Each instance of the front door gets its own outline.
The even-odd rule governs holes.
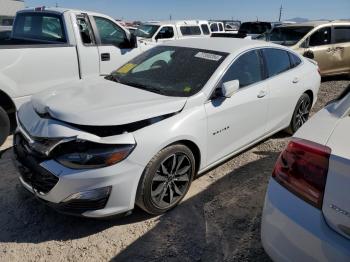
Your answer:
[[[312,34],[309,39],[309,47],[305,51],[304,56],[311,58],[317,61],[319,67],[322,75],[327,74],[331,74],[334,69],[334,56],[332,48],[331,37],[331,27],[324,27],[319,29]]]
[[[205,106],[208,122],[208,151],[207,160],[209,165],[222,158],[262,137],[266,134],[266,127],[269,93],[266,82],[261,80],[263,80],[261,59],[257,51],[253,50],[241,55],[230,67],[223,77],[219,86],[223,83],[233,80],[240,80],[240,90],[230,98],[224,98],[219,95],[214,95],[211,100],[206,103]]]
[[[103,17],[94,16],[93,18],[95,22],[97,33],[99,39],[99,43],[98,48],[100,60],[100,75],[108,75],[113,71],[117,69],[122,65],[136,56],[141,53],[141,48],[130,48],[127,33],[117,24],[115,22]]]

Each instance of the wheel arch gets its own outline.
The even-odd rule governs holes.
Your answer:
[[[305,90],[307,91],[303,92],[309,96],[311,100],[311,104],[313,105],[314,100],[314,96],[313,91],[309,89],[310,90]]]
[[[6,112],[11,113],[15,112],[16,111],[16,107],[15,104],[8,94],[7,95],[4,91],[0,90],[0,105]]]

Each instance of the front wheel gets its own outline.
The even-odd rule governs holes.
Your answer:
[[[287,133],[293,134],[308,120],[310,113],[310,112],[312,105],[311,99],[308,94],[304,93],[300,98],[297,103],[290,125],[287,129]]]
[[[10,121],[8,115],[5,110],[1,107],[0,108],[0,146],[3,144],[10,133]]]
[[[145,169],[139,185],[136,202],[138,206],[148,213],[155,215],[162,214],[176,206],[181,201],[188,191],[189,189],[195,174],[195,160],[192,151],[186,146],[179,144],[174,144],[162,150],[155,156],[154,156]]]

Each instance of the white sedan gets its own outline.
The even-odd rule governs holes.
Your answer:
[[[349,196],[350,180],[350,85],[340,98],[315,115],[308,123],[299,130],[279,158],[276,164],[267,192],[262,221],[262,240],[264,248],[274,261],[350,261],[350,200]]]
[[[317,65],[284,47],[264,42],[219,38],[180,40],[158,46],[142,54],[103,79],[93,79],[71,83],[64,89],[51,90],[36,96],[28,103],[22,106],[18,113],[18,130],[14,140],[23,186],[44,202],[63,212],[90,217],[103,217],[128,212],[134,208],[135,203],[151,214],[160,214],[176,206],[186,194],[194,177],[271,135],[285,128],[294,133],[307,119],[310,109],[316,101],[320,83],[320,78]]]

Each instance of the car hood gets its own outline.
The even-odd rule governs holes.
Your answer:
[[[66,88],[55,88],[39,94],[32,97],[32,104],[35,111],[39,114],[48,116],[55,119],[69,123],[80,125],[97,126],[108,126],[121,125],[135,122],[180,111],[185,105],[187,98],[179,97],[170,97],[161,95],[129,86],[103,79],[93,81],[80,81],[64,87]]]

